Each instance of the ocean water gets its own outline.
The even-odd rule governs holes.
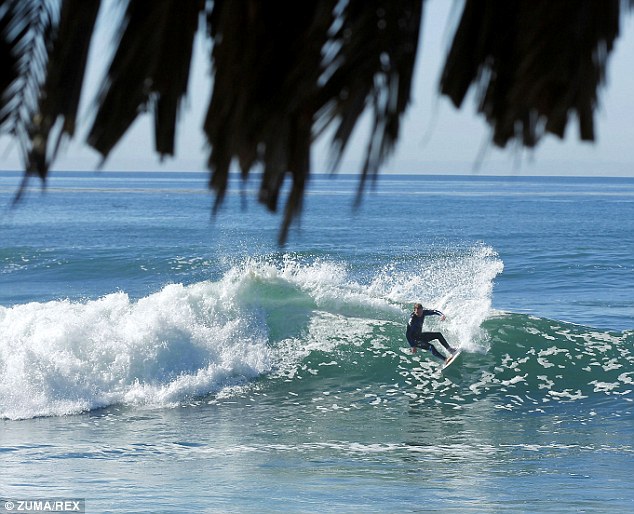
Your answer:
[[[276,245],[280,219],[256,204],[257,184],[233,180],[224,206],[214,219],[204,173],[55,173],[43,193],[35,181],[17,210],[8,208],[21,178],[18,173],[0,172],[0,499],[85,498],[86,512],[634,512],[634,233],[634,179],[383,175],[358,209],[353,208],[357,184],[356,176],[316,176],[311,181],[301,222],[283,249]],[[447,313],[447,319],[429,318],[425,324],[464,350],[460,359],[443,373],[429,352],[408,353],[403,332],[414,300]]]

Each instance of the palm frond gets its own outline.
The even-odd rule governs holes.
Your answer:
[[[597,90],[604,82],[607,58],[619,31],[619,0],[560,0],[553,2],[546,0],[518,0],[507,2],[492,0],[467,0],[442,76],[440,89],[457,107],[461,105],[470,86],[477,85],[479,109],[492,127],[492,141],[503,148],[510,140],[517,140],[527,147],[534,147],[547,131],[562,138],[571,115],[578,117],[581,139],[594,140],[593,113],[597,105]]]
[[[2,81],[4,85],[2,97],[0,101],[0,130],[13,136],[18,142],[25,165],[26,173],[30,174],[36,171],[29,166],[28,156],[34,146],[40,145],[41,141],[32,133],[32,120],[37,117],[41,86],[45,80],[52,30],[59,16],[58,5],[55,1],[35,0],[4,1],[0,7],[4,61],[10,66],[4,73]]]
[[[261,163],[264,169],[259,198],[270,210],[276,210],[280,188],[287,173],[292,176],[293,186],[287,202],[280,240],[284,242],[290,224],[300,209],[304,186],[309,176],[310,148],[319,126],[335,122],[338,126],[334,136],[336,160],[340,157],[359,118],[369,103],[373,107],[374,121],[362,176],[374,175],[398,138],[400,117],[408,104],[422,11],[422,1],[351,0],[347,2],[259,2],[216,1],[210,19],[210,29],[214,42],[215,84],[205,127],[212,150],[209,163],[213,173],[211,184],[217,193],[218,205],[226,188],[229,167],[233,159],[239,160],[245,176],[256,163]]]
[[[287,201],[280,239],[284,242],[291,220],[300,209],[305,185],[308,178],[313,119],[317,110],[318,81],[321,71],[322,52],[333,17],[333,11],[336,0],[317,2],[297,2],[293,0],[262,2],[255,0],[217,0],[209,16],[210,32],[214,40],[213,61],[215,70],[213,93],[204,126],[211,148],[209,163],[212,174],[210,185],[217,193],[216,208],[225,194],[230,164],[234,159],[239,163],[245,177],[257,163],[263,167],[259,198],[269,209],[276,211],[280,189],[287,174],[292,177],[292,188]]]
[[[0,2],[0,129],[4,128],[4,125],[11,113],[6,108],[6,102],[10,98],[7,91],[9,87],[16,79],[18,75],[18,60],[13,51],[13,46],[12,41],[9,35],[11,28],[14,24],[14,17],[15,13],[10,8],[10,3],[4,0]]]
[[[194,36],[197,30],[199,15],[204,6],[204,0],[163,0],[159,2],[144,0],[129,0],[120,31],[118,47],[108,71],[106,80],[99,96],[97,113],[88,137],[88,143],[106,157],[140,113],[147,109],[154,112],[156,151],[161,155],[173,155],[175,131],[179,102],[187,91]]]
[[[41,177],[45,177],[52,161],[55,159],[61,138],[65,135],[72,137],[75,131],[77,114],[91,40],[101,0],[62,0],[59,24],[53,27],[50,54],[47,69],[46,81],[42,86],[38,116],[34,118],[31,130],[33,140],[39,143],[33,145],[29,154],[29,168],[35,170]],[[51,132],[58,119],[63,120],[51,149],[48,144]]]
[[[194,38],[203,13],[212,43],[213,89],[203,128],[209,143],[210,186],[216,193],[215,211],[223,202],[232,163],[238,163],[245,178],[252,170],[262,170],[259,201],[276,211],[286,178],[292,182],[285,206],[279,242],[285,242],[289,228],[301,210],[305,187],[310,175],[310,154],[314,139],[332,127],[333,170],[337,168],[361,115],[369,109],[372,123],[360,179],[358,200],[369,177],[373,179],[399,139],[402,116],[409,103],[424,0],[119,0],[122,17],[116,49],[98,97],[97,111],[87,141],[106,158],[140,113],[150,111],[154,118],[156,151],[162,156],[172,155],[180,105],[187,92]],[[528,147],[535,146],[547,132],[562,137],[571,118],[578,118],[581,139],[593,139],[598,92],[605,81],[605,67],[619,30],[620,11],[633,8],[634,0],[467,0],[443,72],[439,90],[459,108],[471,87],[475,86],[480,110],[492,129],[492,141],[502,147],[515,140]],[[18,141],[25,161],[26,178],[36,173],[44,180],[63,136],[73,137],[88,52],[102,0],[0,0],[0,133],[8,133]]]
[[[333,143],[336,168],[359,118],[370,103],[373,113],[373,121],[360,181],[359,194],[368,176],[375,177],[382,163],[392,150],[399,135],[400,119],[409,102],[421,22],[423,2],[408,0],[380,1],[350,0],[342,12],[339,27],[331,41],[335,49],[327,58],[325,73],[328,77],[322,90],[324,125],[334,121],[337,125]]]

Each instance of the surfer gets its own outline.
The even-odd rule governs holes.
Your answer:
[[[430,341],[438,340],[446,350],[450,352],[450,356],[454,354],[456,350],[450,346],[444,337],[441,332],[423,332],[423,325],[425,316],[434,315],[441,316],[441,322],[446,319],[445,315],[439,310],[424,309],[421,303],[415,303],[414,308],[407,326],[406,336],[411,348],[412,353],[416,353],[417,348],[428,350],[436,357],[446,362],[449,357],[444,357]]]

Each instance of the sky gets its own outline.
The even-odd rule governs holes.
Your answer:
[[[473,96],[468,97],[460,110],[456,110],[448,100],[438,95],[438,81],[453,31],[461,10],[461,1],[429,0],[425,3],[424,18],[412,94],[412,103],[403,120],[400,139],[394,152],[382,169],[382,173],[515,175],[594,175],[634,177],[634,126],[634,70],[631,65],[634,60],[634,13],[622,17],[622,31],[608,64],[608,84],[599,93],[599,109],[595,114],[595,131],[597,139],[594,143],[579,142],[576,120],[569,123],[565,140],[547,135],[535,150],[529,151],[513,147],[501,150],[489,145],[490,131],[483,119],[477,115]],[[179,123],[175,157],[161,160],[155,155],[151,116],[140,116],[125,137],[114,149],[101,169],[105,171],[198,171],[206,169],[208,149],[201,129],[210,94],[209,42],[201,36],[197,39],[188,96],[184,103]],[[52,170],[92,170],[100,164],[101,157],[84,143],[93,107],[93,100],[108,60],[114,23],[110,22],[97,36],[91,52],[87,81],[80,111],[80,131],[62,150]],[[355,173],[360,170],[370,118],[365,116],[353,137],[339,169],[339,173]],[[0,141],[0,169],[21,169],[16,145],[4,136]],[[321,139],[314,145],[312,160],[312,172],[326,172],[329,153],[328,141]],[[107,2],[104,9],[113,9]]]

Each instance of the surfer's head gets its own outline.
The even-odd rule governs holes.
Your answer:
[[[413,307],[414,312],[422,311],[423,309],[423,307],[421,303],[415,303]]]

